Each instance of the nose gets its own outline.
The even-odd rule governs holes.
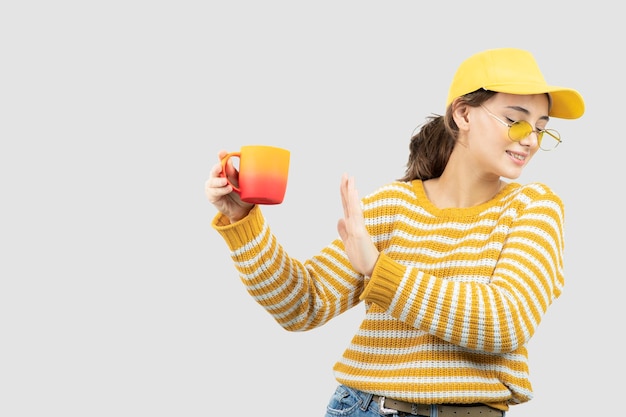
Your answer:
[[[527,146],[533,148],[539,146],[541,141],[540,138],[541,132],[540,132],[536,130],[532,130],[526,137],[519,141],[520,145]]]

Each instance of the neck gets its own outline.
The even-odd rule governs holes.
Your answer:
[[[466,208],[476,206],[492,199],[504,187],[505,183],[501,179],[489,180],[481,180],[459,177],[446,176],[445,173],[441,177],[425,181],[424,188],[429,199],[437,208]]]

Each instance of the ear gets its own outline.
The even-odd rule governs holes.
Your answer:
[[[469,115],[470,107],[464,101],[456,99],[452,104],[452,116],[454,120],[460,131],[469,129]]]

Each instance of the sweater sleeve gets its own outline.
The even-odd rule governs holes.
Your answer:
[[[505,212],[511,220],[507,227],[499,226],[503,235],[501,250],[493,255],[495,264],[492,275],[484,282],[473,280],[469,274],[463,279],[448,279],[406,262],[398,262],[385,253],[381,254],[361,298],[364,302],[376,304],[397,319],[449,342],[469,349],[490,352],[511,352],[526,344],[532,336],[551,303],[560,295],[564,284],[563,275],[563,230],[564,214],[562,201],[546,187],[530,186],[518,195],[515,201]],[[460,256],[455,262],[461,264],[466,261]]]
[[[232,260],[247,291],[284,329],[291,331],[306,331],[320,326],[359,303],[359,295],[363,288],[364,277],[353,270],[345,253],[341,240],[337,239],[321,250],[319,254],[303,262],[289,256],[287,252],[272,234],[259,206],[255,206],[246,217],[230,225],[221,214],[216,215],[212,223],[213,228],[222,236],[230,250]]]

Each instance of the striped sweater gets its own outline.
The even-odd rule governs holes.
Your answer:
[[[271,232],[258,206],[245,218],[231,225],[219,212],[212,223],[228,244],[233,261],[248,292],[288,331],[305,331],[317,327],[362,302],[365,307],[365,315],[359,329],[334,367],[336,381],[359,390],[406,401],[426,404],[449,403],[486,403],[503,408],[530,400],[532,395],[526,346],[550,304],[560,295],[563,285],[563,202],[546,186],[539,183],[524,185],[510,183],[488,202],[471,208],[438,209],[427,199],[421,180],[410,182],[391,182],[362,199],[366,225],[380,254],[371,277],[361,275],[352,269],[340,239],[336,239],[311,259],[301,262],[290,257]]]

